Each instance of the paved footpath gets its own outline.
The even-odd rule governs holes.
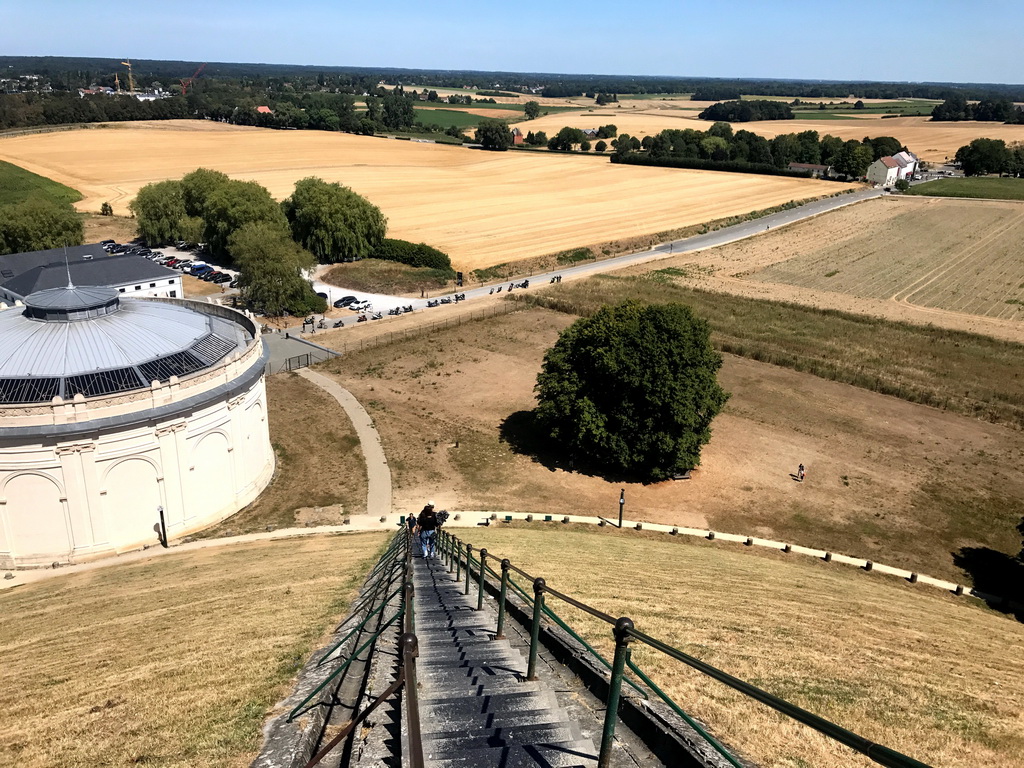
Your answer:
[[[302,376],[335,398],[345,411],[355,428],[365,460],[368,484],[367,503],[367,515],[373,517],[387,516],[392,510],[392,488],[391,475],[380,437],[370,416],[356,398],[333,379],[307,368],[296,371]]]

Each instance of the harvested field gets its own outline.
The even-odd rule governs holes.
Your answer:
[[[354,534],[342,536],[250,543],[168,554],[131,563],[90,569],[0,592],[0,683],[4,691],[4,714],[0,721],[0,765],[24,768],[83,768],[158,765],[167,768],[243,767],[250,764],[260,744],[265,715],[289,689],[292,678],[331,623],[343,617],[367,569],[385,541],[383,534]]]
[[[944,200],[899,200],[876,206],[858,206],[859,211],[867,214],[855,228],[833,229],[813,247],[792,247],[778,254],[779,262],[748,275],[753,280],[851,295],[1008,320],[1024,320],[1024,261],[1020,257],[1019,244],[1024,237],[1024,203]]]
[[[621,485],[570,471],[516,450],[526,411],[534,407],[533,387],[543,354],[573,317],[536,309],[475,322],[347,355],[323,365],[366,406],[380,432],[393,474],[395,511],[415,512],[427,497],[450,509],[509,510],[551,514],[617,514],[619,488],[626,487],[627,513],[637,519],[781,538],[952,578],[964,578],[952,555],[965,546],[1015,552],[1021,544],[1015,530],[1024,486],[1018,465],[1024,454],[1024,433],[779,367],[727,355],[720,379],[733,396],[712,426],[712,437],[692,481]],[[799,463],[807,465],[809,481],[799,485],[789,477]]]
[[[659,269],[663,277],[712,290],[761,299],[789,301],[812,306],[984,334],[1024,343],[1024,307],[1015,302],[1024,299],[1024,264],[1012,251],[1023,233],[1024,202],[919,198],[894,196],[867,201],[730,244],[623,270],[620,274],[646,274]]]
[[[579,529],[546,526],[457,530],[457,536],[546,580],[551,588],[570,594],[613,616],[630,616],[641,631],[871,739],[935,767],[1024,768],[1024,737],[1019,721],[1024,705],[1024,625],[964,601],[903,582],[794,556],[753,552],[738,544],[725,544],[627,531]],[[866,768],[874,763],[636,641],[632,658],[689,713],[707,723],[715,736],[764,768],[835,766]],[[614,646],[609,626],[551,596],[546,603],[610,659]]]
[[[655,233],[771,207],[791,201],[836,193],[846,185],[800,179],[614,165],[598,158],[516,152],[492,153],[462,148],[313,131],[278,131],[230,126],[209,121],[168,121],[0,139],[0,157],[79,189],[86,198],[78,207],[95,211],[107,200],[122,214],[138,189],[148,182],[179,177],[197,167],[216,168],[236,178],[258,180],[279,200],[291,193],[295,181],[311,174],[348,185],[380,206],[390,221],[390,236],[428,243],[450,254],[457,269],[469,270],[595,243]]]

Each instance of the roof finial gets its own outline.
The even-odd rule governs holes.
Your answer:
[[[73,284],[70,272],[69,262],[67,252],[67,245],[65,241],[64,246],[64,254],[68,278],[68,282],[67,289],[71,290],[75,287]]]

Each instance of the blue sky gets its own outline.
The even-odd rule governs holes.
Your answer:
[[[685,2],[667,0],[519,3],[467,3],[432,4],[402,0],[381,0],[377,2],[250,0],[162,1],[8,0],[0,3],[0,53],[11,55],[55,55],[330,65],[687,76],[1024,83],[1024,3],[1005,0],[906,0],[902,2],[817,0]]]

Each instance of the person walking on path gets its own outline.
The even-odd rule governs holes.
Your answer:
[[[435,557],[436,530],[438,523],[433,501],[428,501],[427,505],[422,510],[417,520],[417,524],[419,528],[423,557]]]
[[[415,533],[416,527],[416,516],[411,514],[407,517],[407,522],[409,529],[410,533]]]

